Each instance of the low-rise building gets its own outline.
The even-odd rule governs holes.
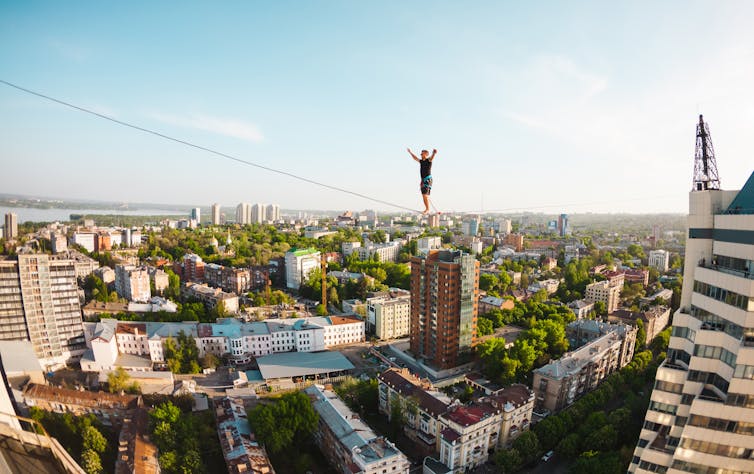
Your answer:
[[[639,300],[642,305],[648,305],[657,300],[661,300],[667,303],[671,302],[673,295],[673,291],[669,289],[662,289],[649,296],[643,297]]]
[[[588,317],[589,313],[594,310],[594,302],[582,299],[580,300],[576,300],[568,304],[569,309],[575,314],[577,319],[583,319]]]
[[[644,269],[625,269],[625,283],[640,283],[646,287],[649,282],[649,271]]]
[[[367,299],[366,311],[368,324],[374,329],[375,335],[378,339],[384,340],[398,338],[408,336],[410,331],[411,305],[411,297],[410,292],[403,290],[395,289],[391,289],[388,295],[377,297]]]
[[[264,448],[257,440],[248,421],[245,407],[242,399],[226,397],[216,402],[216,410],[217,428],[221,446],[229,474],[271,474],[275,472]]]
[[[576,399],[597,387],[607,376],[621,368],[629,362],[633,356],[637,328],[630,326],[621,326],[621,330],[612,331],[597,338],[583,346],[540,368],[534,370],[533,387],[536,397],[536,408],[540,409],[545,408],[555,413],[573,403]]]
[[[494,309],[502,310],[511,309],[515,308],[515,304],[513,300],[508,298],[502,298],[490,296],[484,296],[479,298],[479,315],[490,311]]]
[[[402,452],[386,438],[376,435],[373,430],[345,405],[343,401],[333,391],[314,384],[305,390],[312,402],[313,407],[319,416],[318,427],[314,435],[315,441],[336,471],[343,474],[371,474],[390,473],[409,474],[410,462]]]
[[[417,249],[419,253],[424,254],[429,253],[430,250],[437,250],[441,248],[442,244],[442,240],[440,236],[430,236],[417,239]]]
[[[528,290],[535,293],[541,290],[545,290],[548,295],[554,294],[559,289],[560,280],[554,279],[549,279],[545,280],[537,281],[528,286]]]
[[[75,416],[94,414],[106,425],[119,424],[125,417],[133,415],[134,411],[143,405],[141,395],[121,395],[104,392],[93,392],[63,388],[31,383],[23,391],[23,402],[28,406],[34,406],[44,410],[59,413],[70,413]]]
[[[227,293],[218,288],[212,288],[204,284],[195,283],[191,282],[187,282],[184,287],[186,295],[196,299],[204,303],[209,308],[215,308],[219,302],[222,302],[225,312],[233,314],[238,312],[239,307],[238,300],[238,296],[234,293]]]
[[[670,318],[670,308],[666,306],[658,305],[656,306],[651,306],[645,310],[636,312],[624,309],[619,309],[608,315],[608,321],[622,322],[627,324],[636,325],[636,320],[642,319],[646,333],[646,340],[648,344],[653,339],[668,325]]]
[[[395,403],[399,403],[405,415],[404,431],[408,437],[416,441],[421,454],[428,456],[439,454],[440,461],[457,473],[466,472],[467,468],[478,466],[488,461],[490,451],[507,446],[524,431],[529,429],[535,400],[534,393],[525,385],[515,384],[505,388],[497,387],[489,391],[484,387],[485,395],[464,406],[450,399],[447,395],[434,389],[428,380],[419,379],[407,370],[392,368],[378,375],[378,407],[380,412],[390,417]]]
[[[82,370],[89,371],[109,370],[118,365],[117,359],[123,355],[139,356],[148,362],[164,363],[164,344],[166,339],[171,338],[175,341],[181,332],[195,340],[201,358],[208,353],[221,357],[228,356],[230,362],[239,365],[249,363],[253,358],[282,352],[316,352],[339,346],[365,341],[365,321],[352,317],[330,316],[328,317],[269,319],[262,322],[244,322],[231,318],[219,319],[217,323],[204,323],[188,322],[174,323],[119,321],[112,319],[84,323],[84,333],[91,353],[87,352],[82,362]]]
[[[115,466],[115,474],[157,474],[161,473],[158,461],[158,451],[156,445],[150,440],[148,428],[148,414],[145,409],[139,408],[132,415],[124,418],[118,441],[118,455]]]

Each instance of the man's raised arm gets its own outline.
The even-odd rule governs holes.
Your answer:
[[[420,161],[420,159],[409,149],[411,148],[407,148],[407,150],[408,152],[415,161]]]

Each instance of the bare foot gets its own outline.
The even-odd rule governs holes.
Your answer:
[[[429,211],[429,209],[425,209],[422,213],[422,215],[427,215]]]

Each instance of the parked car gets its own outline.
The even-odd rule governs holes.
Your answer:
[[[553,456],[554,455],[554,451],[552,450],[550,450],[542,456],[541,460],[544,462],[546,462],[550,460]]]

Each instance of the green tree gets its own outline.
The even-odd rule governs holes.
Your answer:
[[[165,297],[176,300],[180,298],[180,279],[178,275],[174,273],[171,269],[165,267],[165,271],[168,276],[168,287],[165,291]]]
[[[479,286],[480,290],[486,291],[488,292],[492,290],[496,289],[499,282],[498,278],[495,275],[484,273],[479,276]]]
[[[130,393],[139,393],[140,388],[137,382],[132,382],[129,373],[122,367],[119,366],[114,370],[107,374],[108,386],[109,393],[118,393],[122,391]]]
[[[635,352],[639,351],[645,346],[647,333],[646,332],[643,320],[637,318],[636,322],[637,328],[637,332],[635,346]]]
[[[479,337],[489,335],[494,333],[494,329],[492,321],[488,319],[484,318],[479,318],[477,322],[477,334]]]
[[[87,474],[99,474],[103,472],[103,468],[99,454],[92,449],[88,449],[83,451],[81,457],[81,466]]]
[[[501,474],[511,474],[517,472],[520,468],[523,461],[517,449],[499,449],[494,456],[494,462]]]
[[[82,448],[85,450],[91,450],[97,453],[104,453],[107,447],[107,442],[105,438],[98,429],[91,425],[84,428],[82,432]]]
[[[556,450],[559,454],[567,458],[575,458],[581,451],[581,436],[576,433],[571,433],[561,440],[558,444]]]
[[[295,392],[284,395],[273,404],[265,405],[259,405],[249,413],[249,419],[255,433],[259,438],[272,453],[277,453],[293,445],[295,439],[304,440],[316,427],[319,415],[314,411],[307,395],[302,392]]]
[[[541,448],[538,438],[532,431],[526,431],[513,441],[512,446],[520,455],[524,465],[534,461],[539,455]]]

